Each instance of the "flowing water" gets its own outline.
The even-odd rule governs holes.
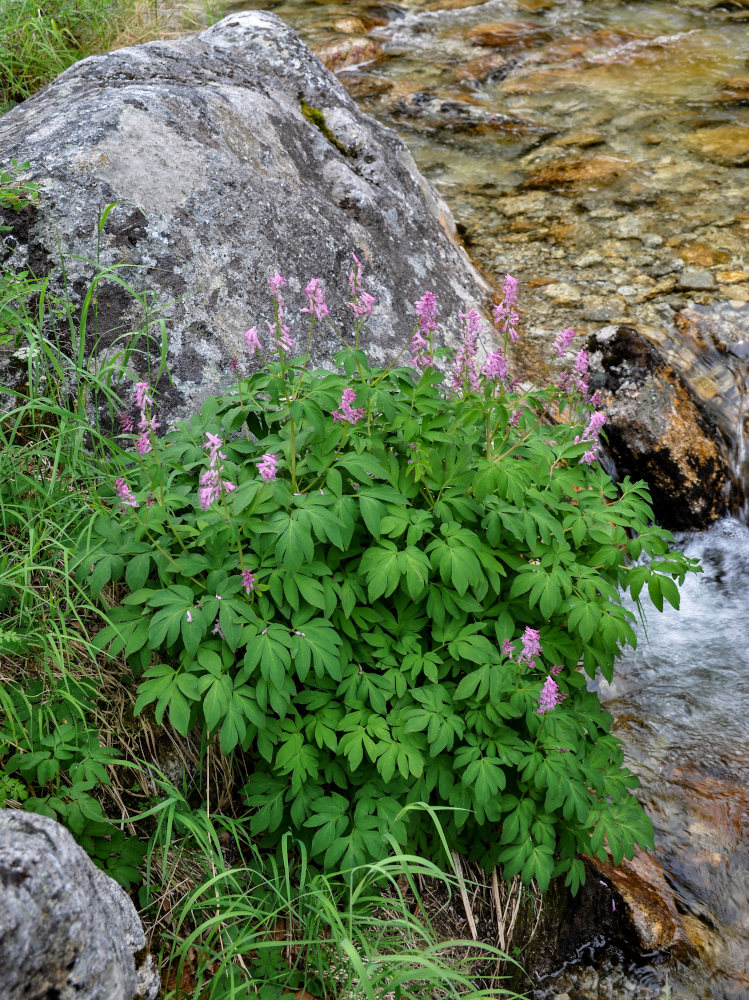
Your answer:
[[[550,337],[567,325],[586,335],[607,322],[634,325],[664,352],[712,411],[725,435],[736,477],[736,507],[749,516],[746,428],[748,408],[749,304],[749,0],[689,0],[622,2],[610,0],[240,0],[232,9],[268,8],[283,16],[334,69],[363,108],[401,134],[422,170],[449,203],[471,257],[498,281],[508,271],[521,281],[524,345],[547,353]],[[749,867],[747,836],[749,677],[749,532],[738,522],[726,520],[684,543],[705,562],[705,574],[687,583],[681,613],[650,614],[638,651],[624,659],[616,683],[602,692],[618,721],[657,831],[657,856],[677,897],[686,936],[698,952],[672,973],[674,998],[732,1000],[749,997]],[[661,996],[661,979],[656,971],[619,969],[619,979],[577,977],[570,997]]]

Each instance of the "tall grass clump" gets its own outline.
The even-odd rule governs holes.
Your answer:
[[[221,5],[210,0],[200,4],[163,0],[48,0],[44,4],[33,0],[11,0],[3,4],[0,16],[0,113],[29,96],[77,61],[87,56],[123,46],[175,35],[218,17]]]

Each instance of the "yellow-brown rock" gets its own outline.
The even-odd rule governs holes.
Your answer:
[[[749,126],[733,123],[712,128],[700,129],[686,139],[685,144],[694,153],[712,162],[726,166],[749,166]]]
[[[483,82],[493,75],[505,70],[508,65],[508,59],[498,52],[492,52],[472,60],[456,68],[455,75],[457,80],[476,82]]]
[[[470,42],[476,45],[499,48],[512,48],[523,47],[539,36],[538,26],[530,22],[517,21],[515,22],[500,22],[482,25],[468,31],[468,38]]]
[[[529,174],[522,187],[534,189],[550,189],[577,186],[588,188],[605,186],[631,170],[633,166],[632,161],[625,157],[614,156],[609,154],[601,154],[585,158],[565,159],[556,160],[538,167]]]
[[[384,51],[381,45],[373,39],[366,37],[345,37],[331,41],[313,49],[318,57],[328,69],[334,72],[357,65],[379,61],[384,55]]]
[[[620,895],[643,950],[647,952],[674,949],[683,953],[692,949],[680,915],[676,906],[674,895],[665,878],[663,869],[654,858],[638,850],[631,861],[624,859],[618,867],[611,861],[602,862],[598,859],[590,859],[594,868],[609,881],[616,893]]]

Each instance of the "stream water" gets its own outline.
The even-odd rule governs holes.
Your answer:
[[[661,349],[712,410],[728,441],[737,482],[737,506],[747,521],[747,362],[749,343],[749,0],[482,0],[241,0],[229,9],[269,8],[283,17],[331,65],[364,109],[399,132],[424,173],[449,203],[471,257],[497,280],[510,271],[521,283],[524,344],[547,353],[550,336],[568,325],[584,335],[609,322],[633,325]],[[601,692],[616,718],[657,832],[656,855],[676,896],[685,932],[697,955],[671,969],[671,995],[679,1000],[746,1000],[749,996],[749,739],[749,531],[740,521],[726,520],[682,542],[704,561],[705,574],[687,583],[681,613],[650,614],[637,651],[625,657],[615,683]],[[663,971],[655,967],[590,977],[591,957],[581,976],[538,991],[542,996],[596,997],[662,996]]]

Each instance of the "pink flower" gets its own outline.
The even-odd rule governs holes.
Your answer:
[[[259,340],[256,327],[253,327],[245,332],[244,337],[250,356],[253,356],[257,352],[262,352],[262,346]]]
[[[121,504],[124,507],[128,507],[137,508],[139,505],[124,477],[119,477],[115,482],[115,488]]]
[[[354,266],[348,275],[349,287],[352,300],[345,305],[352,309],[358,322],[365,321],[371,314],[377,298],[361,290],[362,264],[358,257],[352,252]]]
[[[265,453],[257,464],[258,471],[265,483],[276,479],[278,460],[276,455],[269,453]]]
[[[433,292],[428,291],[424,293],[421,299],[415,302],[415,309],[417,316],[420,331],[428,335],[439,327],[436,319],[437,297]]]
[[[564,668],[562,664],[556,664],[551,669],[551,676],[559,676],[562,672]]]
[[[541,690],[539,700],[539,706],[537,710],[537,714],[543,714],[554,709],[562,700],[557,684],[551,676],[547,676],[545,683]]]
[[[220,623],[218,617],[214,624],[212,631],[212,635],[218,635],[221,639],[225,639],[225,636],[221,628]]]
[[[563,357],[571,342],[575,335],[575,331],[571,328],[566,328],[558,334],[553,342],[553,346],[559,358]]]
[[[535,665],[535,660],[531,659],[542,652],[539,631],[527,626],[522,637],[523,648],[517,662],[525,662],[531,670]]]
[[[597,457],[594,450],[588,450],[583,454],[579,460],[578,464],[586,463],[586,464],[590,465],[597,460]]]
[[[146,405],[152,405],[154,400],[147,394],[149,389],[149,384],[146,382],[138,382],[135,387],[135,402],[138,409],[143,410]]]
[[[119,416],[120,424],[122,432],[132,432],[134,429],[134,423],[132,417],[127,413],[122,412]]]
[[[367,319],[371,315],[376,299],[375,297],[365,292],[360,292],[354,301],[345,303],[352,309],[357,320]]]
[[[506,382],[509,378],[509,374],[507,361],[501,349],[489,354],[481,371],[487,380]]]
[[[606,413],[599,411],[595,411],[591,416],[589,422],[581,436],[576,436],[574,440],[576,444],[585,441],[594,441],[598,439],[601,430],[606,421]]]
[[[146,417],[145,411],[141,411],[141,417],[138,424],[138,428],[142,433],[153,432],[161,426],[154,416]]]
[[[356,393],[352,389],[348,388],[343,391],[339,411],[333,411],[332,415],[334,420],[355,424],[366,415],[364,408],[357,409],[353,409],[351,405],[354,401],[356,397]]]
[[[277,270],[273,277],[269,279],[269,285],[272,292],[275,297],[278,298],[280,293],[280,289],[286,284],[286,280]]]
[[[324,292],[321,285],[322,281],[320,277],[311,279],[305,289],[308,301],[308,307],[301,309],[301,313],[308,313],[317,320],[321,320],[330,315],[329,309],[324,297]]]
[[[417,371],[433,366],[434,362],[429,341],[432,331],[437,330],[436,313],[437,300],[434,293],[426,291],[420,300],[415,302],[415,309],[418,321],[418,326],[411,339],[409,345],[411,356],[409,363]]]
[[[510,639],[503,639],[501,646],[501,651],[502,655],[507,656],[511,659],[513,659],[514,651],[514,642]]]
[[[203,446],[209,451],[209,468],[215,468],[217,461],[226,459],[226,455],[219,450],[223,442],[221,438],[209,432],[206,432],[206,439]]]
[[[501,327],[504,334],[514,341],[519,337],[516,328],[519,317],[514,308],[517,297],[518,282],[511,275],[506,274],[503,286],[503,301],[494,307],[494,320],[496,325]]]
[[[245,567],[242,572],[242,583],[248,595],[255,589],[256,579],[252,571]]]
[[[136,442],[136,450],[139,456],[143,457],[146,454],[153,450],[148,434],[144,433],[139,436]]]
[[[458,313],[463,322],[462,345],[455,359],[451,376],[451,388],[455,391],[464,388],[466,380],[472,391],[478,392],[480,388],[479,380],[475,368],[475,360],[478,337],[482,330],[481,316],[476,309],[472,309],[465,313]]]

